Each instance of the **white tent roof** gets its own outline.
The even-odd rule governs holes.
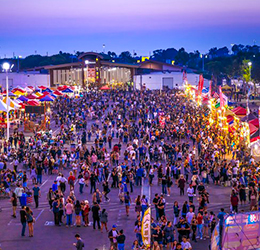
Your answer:
[[[7,111],[7,106],[1,99],[0,101],[0,111],[8,112]],[[9,111],[14,109],[10,107],[9,106]]]

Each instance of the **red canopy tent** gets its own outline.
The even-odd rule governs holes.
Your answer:
[[[22,93],[26,93],[26,91],[20,88],[15,88],[10,92],[15,93],[17,91],[21,92]]]
[[[41,104],[39,102],[34,100],[31,100],[27,102],[27,104],[33,106],[37,106]]]
[[[109,88],[106,84],[105,86],[101,87],[100,90],[110,90],[110,86]]]
[[[29,94],[31,95],[26,96],[26,98],[31,99],[37,99],[38,97],[38,96],[34,94]]]
[[[230,115],[228,115],[227,118],[227,123],[229,123],[234,120],[234,117]]]
[[[43,86],[39,86],[38,88],[44,90],[48,87]]]
[[[251,123],[252,124],[258,128],[259,128],[259,119],[257,118],[252,120],[251,120],[247,123]]]
[[[232,112],[238,116],[245,116],[247,114],[247,110],[245,108],[241,107],[238,107],[232,110]]]
[[[64,85],[63,86],[59,86],[57,89],[60,91],[62,91],[68,88],[68,86]]]
[[[259,130],[258,129],[258,128],[252,124],[250,123],[249,122],[250,135],[252,135]]]
[[[58,90],[56,90],[52,93],[59,96],[60,96],[64,95]]]

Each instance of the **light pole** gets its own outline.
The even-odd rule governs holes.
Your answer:
[[[3,63],[2,67],[3,69],[6,73],[6,96],[7,102],[6,100],[7,108],[7,143],[9,140],[9,131],[10,127],[9,120],[9,93],[8,78],[8,72],[10,69],[10,64],[8,62],[4,62],[6,63]]]
[[[251,81],[251,72],[252,66],[252,62],[250,62],[252,61],[248,62],[249,70],[249,81]]]
[[[87,93],[89,91],[88,87],[89,83],[89,79],[88,81],[89,75],[88,74],[89,64],[95,64],[95,62],[90,62],[89,60],[85,60],[85,64],[87,65]]]

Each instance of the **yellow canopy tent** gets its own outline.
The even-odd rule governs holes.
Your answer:
[[[38,96],[38,97],[42,96],[42,94],[38,92],[37,92],[34,94]]]
[[[24,93],[23,93],[18,90],[13,93],[18,96],[24,95]]]

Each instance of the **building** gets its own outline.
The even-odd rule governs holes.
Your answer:
[[[44,86],[49,87],[50,85],[50,75],[48,74],[40,74],[39,71],[29,71],[27,72],[18,72],[20,73],[14,72],[8,73],[8,79],[9,87],[10,89],[14,88],[18,86],[22,87],[31,86],[35,87],[36,86]],[[0,83],[2,88],[5,89],[6,87],[6,73],[0,73]]]

